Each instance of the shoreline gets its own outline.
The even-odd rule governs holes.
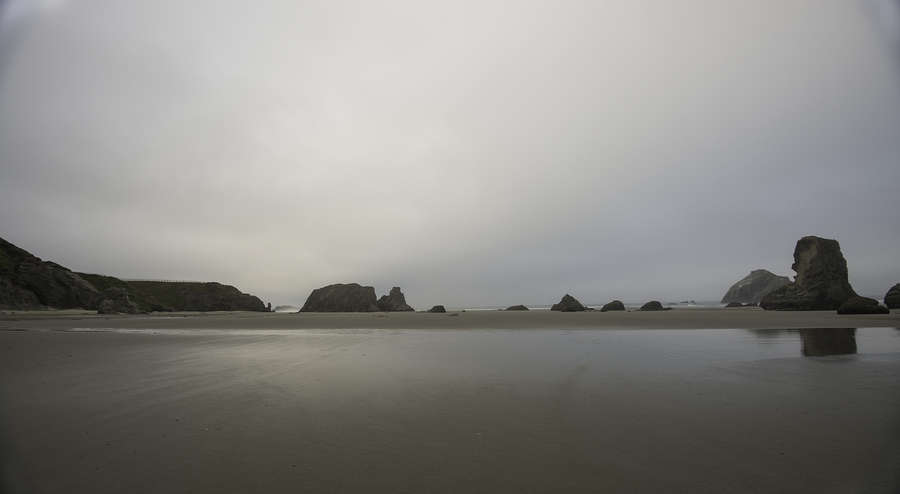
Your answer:
[[[179,312],[138,315],[100,315],[87,311],[28,311],[0,314],[0,330],[70,330],[75,328],[108,329],[265,329],[269,330],[336,329],[629,329],[777,329],[887,327],[900,328],[900,311],[879,315],[839,315],[832,311],[766,311],[754,308],[740,309],[678,309],[656,312],[627,311],[621,312],[484,311],[450,312],[443,314],[419,312],[315,313],[215,312]]]

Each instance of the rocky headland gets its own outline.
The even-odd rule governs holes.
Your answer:
[[[54,309],[79,309],[97,310],[102,313],[132,313],[156,311],[234,311],[238,310],[266,311],[265,304],[255,296],[243,293],[233,286],[217,283],[138,281],[127,281],[109,276],[74,272],[58,264],[43,260],[0,238],[0,309],[27,310]]]
[[[18,247],[0,238],[0,308],[18,310],[33,310],[50,308],[65,309],[79,308],[96,309],[100,300],[100,294],[98,289],[68,269],[50,261],[45,261]]]

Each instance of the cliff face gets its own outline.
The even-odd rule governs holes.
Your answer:
[[[758,304],[764,296],[779,288],[790,283],[790,278],[776,275],[765,269],[754,270],[745,277],[732,285],[723,297],[721,303],[725,304],[737,302],[743,304]]]
[[[797,274],[794,281],[764,296],[759,305],[766,310],[833,310],[839,308],[843,303],[856,294],[849,282],[847,264],[841,252],[839,243],[835,240],[811,236],[807,236],[798,241],[795,248],[792,268]]]
[[[41,260],[24,250],[0,238],[0,309],[32,310],[52,307],[60,309],[77,308],[96,308],[100,295],[97,289],[88,282],[66,268],[55,263]]]

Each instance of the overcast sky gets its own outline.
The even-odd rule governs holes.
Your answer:
[[[708,1],[335,1],[303,2],[0,0],[0,236],[36,254],[76,270],[133,278],[212,280],[230,283],[274,303],[302,303],[312,288],[335,282],[372,283],[380,294],[399,284],[417,309],[440,303],[450,306],[553,303],[568,291],[584,302],[719,299],[730,284],[758,267],[789,275],[795,241],[810,233],[840,240],[856,291],[879,296],[900,279],[900,5],[896,0]]]

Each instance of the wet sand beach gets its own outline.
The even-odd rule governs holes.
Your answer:
[[[415,312],[367,313],[264,313],[252,312],[156,313],[148,315],[101,315],[88,311],[35,311],[0,314],[0,329],[52,329],[61,330],[74,328],[177,329],[474,329],[693,329],[728,328],[761,329],[836,327],[900,327],[900,311],[882,315],[839,315],[834,311],[766,311],[756,308],[733,309],[678,309],[654,312],[629,311],[613,312],[559,312],[536,310],[519,312],[491,310],[453,311],[443,314]]]
[[[800,331],[774,330],[534,330],[278,329],[279,321],[347,321],[350,316],[247,316],[260,330],[222,328],[224,321],[241,321],[241,314],[183,318],[43,319],[4,321],[0,337],[0,442],[6,492],[455,492],[791,492],[896,492],[900,484],[900,330],[867,327],[855,331],[854,354],[804,357]],[[568,324],[607,314],[533,314],[515,318],[522,321],[556,315]],[[511,314],[465,314],[436,320],[496,322]],[[422,320],[429,314],[390,315],[387,321]],[[150,320],[156,329],[131,329]],[[104,326],[115,330],[74,329]],[[638,314],[618,314],[619,321]]]

